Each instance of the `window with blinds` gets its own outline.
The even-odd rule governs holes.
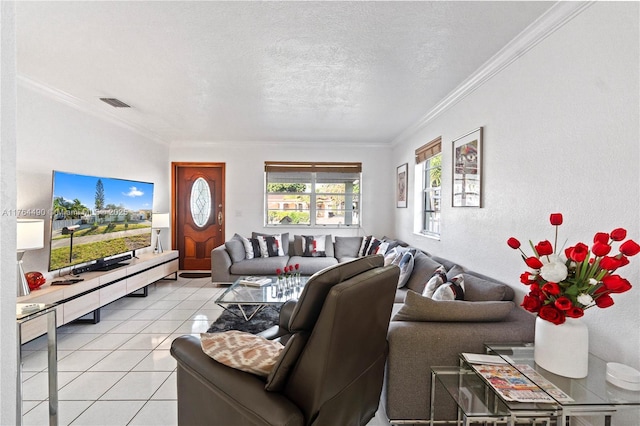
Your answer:
[[[267,226],[292,226],[296,225],[315,226],[360,226],[360,201],[361,163],[327,163],[265,162],[265,221]]]
[[[416,168],[421,173],[416,173],[416,188],[421,188],[421,209],[415,213],[417,216],[415,221],[418,229],[423,234],[435,237],[439,237],[441,231],[440,227],[441,221],[441,160],[441,138],[439,137],[415,150]]]

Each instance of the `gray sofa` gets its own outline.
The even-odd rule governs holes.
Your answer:
[[[530,342],[534,340],[535,317],[512,302],[515,295],[512,288],[487,276],[469,270],[448,260],[414,249],[412,270],[406,284],[396,290],[394,312],[388,331],[389,350],[380,407],[391,423],[408,423],[412,420],[428,420],[429,414],[431,378],[431,366],[454,366],[459,364],[459,353],[464,352],[483,353],[485,342]],[[303,274],[310,275],[325,267],[358,257],[364,237],[338,237],[330,244],[327,236],[326,257],[300,257],[300,247],[296,246],[295,237],[289,242],[286,256],[252,259],[244,259],[237,243],[226,244],[212,251],[212,282],[231,282],[242,275],[273,275],[276,269],[298,263]],[[421,295],[428,281],[439,266],[444,267],[448,279],[461,275],[465,284],[465,301],[434,301]],[[455,404],[442,388],[437,388],[435,419],[456,419]]]
[[[299,235],[291,236],[287,233],[281,234],[284,256],[258,257],[247,259],[245,246],[237,234],[223,245],[213,249],[211,253],[211,279],[213,283],[230,283],[243,276],[252,275],[266,275],[271,276],[275,275],[277,269],[283,270],[287,266],[299,265],[301,275],[310,276],[323,269],[341,262],[351,260],[357,257],[363,237],[342,237],[336,236],[334,241],[332,235],[325,235],[325,256],[305,256],[302,241]],[[255,238],[261,234],[253,232],[251,237]]]

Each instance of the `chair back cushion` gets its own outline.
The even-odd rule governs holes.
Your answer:
[[[319,315],[327,295],[333,286],[370,269],[383,266],[384,260],[382,256],[368,256],[339,264],[326,268],[310,277],[303,290],[291,316],[289,324],[289,329],[291,333],[307,330],[311,330],[314,326]]]
[[[399,275],[399,268],[393,265],[370,268],[334,285],[323,282],[322,289],[328,287],[328,291],[307,342],[292,370],[283,390],[284,394],[302,409],[309,424],[353,424],[353,418],[365,419],[373,415],[378,408],[383,379],[387,350],[386,337]],[[310,321],[314,315],[303,306],[299,312],[307,315],[305,320]],[[342,275],[336,275],[334,282],[341,281]],[[380,258],[371,260],[376,263],[383,262]],[[304,326],[310,325],[298,318]]]

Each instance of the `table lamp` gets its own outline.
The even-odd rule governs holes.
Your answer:
[[[154,253],[158,253],[158,254],[163,252],[160,236],[161,229],[169,228],[169,213],[154,213],[152,216],[152,228],[156,230],[156,244],[154,248]]]
[[[18,272],[18,296],[24,296],[29,294],[30,290],[27,282],[25,276],[22,259],[24,255],[25,251],[40,249],[44,247],[44,220],[38,219],[17,219],[17,250]]]

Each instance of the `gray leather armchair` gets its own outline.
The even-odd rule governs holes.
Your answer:
[[[289,334],[279,337],[285,346],[273,370],[267,379],[227,367],[213,360],[202,351],[199,340],[192,336],[183,336],[174,340],[170,351],[177,361],[178,419],[180,425],[300,425],[333,426],[366,425],[378,409],[388,348],[386,337],[400,269],[395,266],[384,267],[382,256],[371,256],[325,269],[310,278],[292,312],[288,325]]]

